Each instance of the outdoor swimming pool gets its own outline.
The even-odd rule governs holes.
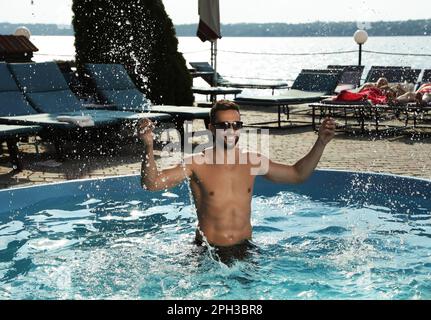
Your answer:
[[[338,171],[317,171],[307,183],[299,186],[276,185],[259,178],[255,188],[252,219],[256,248],[246,259],[227,266],[212,258],[208,251],[202,252],[193,243],[196,219],[186,184],[165,192],[150,193],[139,189],[139,178],[135,176],[71,182],[10,190],[0,191],[0,299],[300,299],[431,299],[431,181],[387,175],[363,174]]]

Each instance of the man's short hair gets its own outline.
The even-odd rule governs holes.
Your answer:
[[[213,125],[216,121],[216,115],[218,111],[234,110],[240,113],[239,106],[235,103],[231,101],[227,100],[221,100],[216,102],[215,102],[213,106],[210,111],[210,121]]]

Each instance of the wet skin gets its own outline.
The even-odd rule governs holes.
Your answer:
[[[193,172],[191,176],[191,187],[195,201],[198,216],[199,228],[211,244],[222,246],[226,246],[236,244],[246,239],[251,239],[252,233],[252,227],[250,222],[251,204],[252,193],[255,180],[255,176],[250,174],[251,170],[251,164],[236,164],[232,165],[222,164],[204,164],[193,166]],[[195,157],[211,158],[211,150]],[[199,232],[195,233],[198,241],[203,241],[201,236]]]
[[[206,150],[189,158],[185,166],[179,165],[172,168],[159,171],[155,163],[152,144],[153,139],[151,122],[146,119],[140,123],[140,130],[139,135],[146,147],[146,156],[142,164],[141,184],[146,189],[154,191],[167,189],[177,185],[189,177],[198,217],[198,228],[211,245],[222,246],[232,246],[252,238],[251,214],[251,203],[256,174],[262,175],[271,181],[279,183],[301,183],[309,177],[317,165],[327,143],[334,137],[335,123],[332,119],[324,119],[316,143],[308,154],[293,166],[276,163],[260,155],[262,161],[268,161],[268,170],[264,166],[259,170],[252,172],[252,168],[257,169],[261,163],[256,161],[256,154],[245,153],[247,161],[239,162],[239,155],[244,152],[236,146],[238,139],[238,132],[228,129],[224,136],[219,136],[215,134],[215,127],[210,124],[210,130],[217,136],[214,147]],[[231,122],[240,120],[240,115],[236,110],[217,111],[217,122]],[[228,164],[227,158],[233,153],[236,160],[233,164]],[[199,242],[203,241],[201,233],[197,230],[195,239]],[[221,164],[215,159],[224,159]]]

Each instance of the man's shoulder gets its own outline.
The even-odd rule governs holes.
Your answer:
[[[202,152],[198,153],[195,153],[184,156],[184,163],[188,165],[192,166],[192,168],[196,165],[203,164],[205,159],[205,154]]]

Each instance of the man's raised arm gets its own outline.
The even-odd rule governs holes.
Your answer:
[[[289,183],[296,184],[301,183],[308,179],[315,169],[320,160],[326,146],[334,137],[336,125],[334,120],[330,118],[326,118],[322,123],[319,132],[319,136],[311,151],[294,165],[292,166],[276,163],[270,161],[268,170],[265,176],[268,179],[274,182],[283,183]]]
[[[145,148],[145,153],[141,169],[141,186],[145,189],[152,191],[164,190],[176,186],[188,177],[192,175],[191,165],[186,165],[185,167],[178,165],[172,168],[163,170],[159,172],[154,158],[153,145],[153,134],[154,124],[148,119],[144,119],[139,123],[138,132],[139,139],[144,142]]]

